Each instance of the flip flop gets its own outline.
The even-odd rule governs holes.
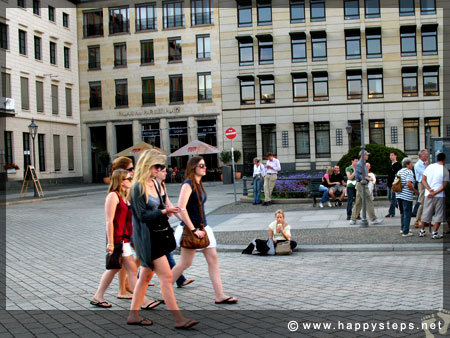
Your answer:
[[[141,307],[142,310],[151,310],[160,305],[161,303],[161,301],[157,300],[155,300],[153,301],[146,306],[145,307]]]
[[[155,286],[155,283],[151,282],[147,285],[150,286]]]
[[[200,323],[198,322],[200,321],[192,320],[188,320],[187,322],[180,326],[175,326],[176,329],[187,330]]]
[[[185,280],[182,285],[179,285],[176,287],[181,288],[182,288],[194,282],[196,280],[192,279],[188,279],[190,280]]]
[[[130,296],[118,296],[115,298],[120,299],[132,299],[132,295],[128,295]]]
[[[91,300],[90,303],[92,305],[102,308],[108,308],[112,307],[112,305],[105,301],[100,302],[95,300]]]
[[[149,326],[153,325],[153,322],[149,320],[145,319],[142,319],[136,322],[127,322],[127,325],[131,325],[144,326]]]
[[[237,299],[233,300],[233,297],[229,297],[221,301],[215,301],[215,304],[233,304],[237,303],[238,300]]]

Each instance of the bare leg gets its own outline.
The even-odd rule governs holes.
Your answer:
[[[340,197],[339,200],[340,201],[342,202],[344,199],[346,193],[346,189],[345,188],[342,192]]]
[[[134,290],[136,286],[137,282],[137,278],[136,276],[137,272],[137,268],[134,261],[133,256],[126,256],[128,257],[123,257],[123,266],[125,271],[126,271],[131,290],[135,291]],[[147,306],[152,302],[148,298],[144,296],[142,303],[142,306],[146,307]]]
[[[104,294],[107,289],[112,281],[115,275],[119,270],[115,270],[105,270],[100,280],[98,288],[93,298],[94,298],[95,301],[103,302],[104,300]]]
[[[131,304],[128,318],[128,322],[136,322],[142,319],[139,314],[140,307],[145,297],[146,292],[148,287],[148,283],[153,275],[154,272],[149,268],[145,266],[141,267],[140,276],[138,280],[134,289],[133,296]]]
[[[436,222],[434,226],[433,232],[437,232],[440,226],[440,222]]]
[[[333,201],[337,200],[336,199],[336,197],[334,191],[331,189],[329,189],[329,194]]]
[[[184,271],[186,269],[190,267],[192,263],[196,250],[194,249],[190,249],[183,248],[179,249],[181,250],[180,258],[177,264],[173,267],[172,271],[173,279],[173,283],[177,280]]]
[[[126,272],[124,268],[122,267],[118,274],[118,279],[119,287],[118,298],[132,298],[132,294],[128,292],[126,286],[127,282],[126,277]]]

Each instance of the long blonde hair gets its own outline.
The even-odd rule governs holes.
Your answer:
[[[110,184],[109,186],[108,193],[115,191],[119,192],[120,196],[124,199],[126,198],[127,193],[123,187],[122,186],[122,182],[126,177],[128,175],[128,171],[123,169],[117,169],[115,170],[114,170],[111,176]]]
[[[334,172],[334,167],[330,166],[327,168],[326,174],[327,173],[330,177]]]
[[[144,194],[147,202],[148,202],[148,191],[146,183],[151,176],[150,168],[155,165],[159,164],[161,165],[165,165],[167,156],[163,155],[158,151],[154,149],[150,149],[144,151],[140,157],[135,167],[135,172],[133,176],[133,186],[136,182],[139,186],[140,192]]]

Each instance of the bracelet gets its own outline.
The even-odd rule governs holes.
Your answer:
[[[192,230],[191,230],[193,233],[197,231],[199,229],[195,228]]]

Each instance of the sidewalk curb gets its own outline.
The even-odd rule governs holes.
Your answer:
[[[32,203],[48,201],[62,199],[78,197],[93,195],[100,193],[104,193],[103,189],[98,191],[95,191],[87,192],[72,194],[53,196],[36,199],[20,200],[7,202],[5,203],[1,203],[0,206],[8,206],[25,204]]]

